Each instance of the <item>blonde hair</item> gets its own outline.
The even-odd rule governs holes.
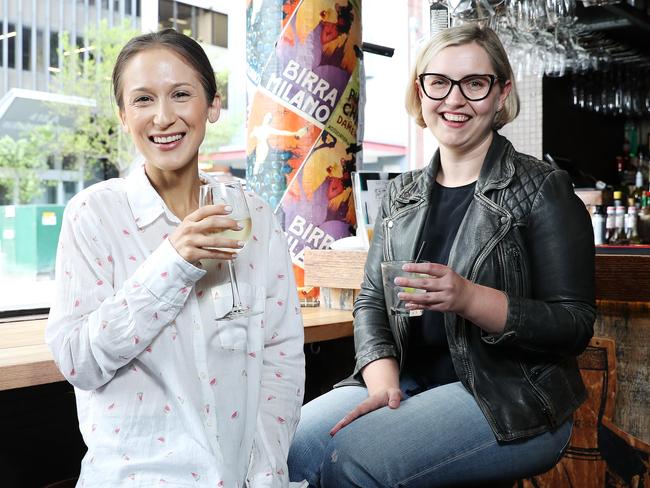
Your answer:
[[[420,127],[425,127],[418,88],[418,75],[422,73],[433,57],[443,49],[452,46],[460,46],[474,42],[484,49],[498,78],[498,82],[502,87],[508,79],[511,83],[511,90],[506,99],[503,108],[496,113],[492,126],[496,131],[516,118],[519,112],[520,104],[513,73],[507,54],[497,35],[492,29],[472,24],[464,24],[459,26],[442,30],[431,38],[419,51],[409,77],[409,82],[406,93],[405,103],[407,111],[415,120]]]

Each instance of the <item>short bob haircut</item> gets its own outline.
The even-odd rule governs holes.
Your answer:
[[[481,46],[487,54],[501,86],[509,79],[511,83],[511,90],[505,101],[503,109],[496,114],[492,125],[493,129],[498,130],[516,118],[519,112],[520,104],[512,69],[504,48],[496,33],[492,29],[481,27],[476,24],[464,24],[459,26],[445,29],[435,35],[419,50],[416,60],[409,77],[409,82],[406,93],[405,103],[407,111],[415,120],[420,127],[426,127],[421,108],[421,102],[418,90],[418,75],[424,72],[431,59],[439,52],[445,48],[452,46],[460,46],[474,42]]]
[[[174,52],[197,72],[206,96],[207,103],[211,104],[214,98],[218,93],[214,71],[208,58],[202,47],[193,39],[172,29],[158,31],[137,36],[128,41],[118,55],[112,74],[113,90],[116,102],[121,112],[124,108],[121,79],[123,72],[128,62],[136,55],[146,50],[159,48],[168,49]]]

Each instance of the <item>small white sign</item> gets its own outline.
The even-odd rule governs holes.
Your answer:
[[[15,218],[15,214],[16,210],[15,211],[15,206],[11,205],[5,207],[5,218]]]
[[[46,211],[42,213],[42,225],[45,226],[56,226],[57,224],[57,217],[55,212],[50,211]]]
[[[6,240],[12,240],[15,238],[15,234],[14,229],[4,229],[3,232],[3,239]]]

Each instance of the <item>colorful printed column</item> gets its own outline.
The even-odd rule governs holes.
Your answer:
[[[274,209],[285,229],[302,299],[314,298],[312,291],[303,286],[303,254],[305,248],[325,249],[335,240],[351,235],[354,230],[355,217],[351,178],[356,166],[356,155],[360,148],[357,134],[359,106],[361,39],[361,0],[249,0],[247,14],[247,54],[249,86],[249,98],[247,158],[247,180],[250,187],[264,198]]]

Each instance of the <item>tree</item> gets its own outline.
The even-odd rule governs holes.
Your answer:
[[[32,137],[15,140],[9,136],[3,136],[0,140],[0,188],[6,202],[14,204],[28,203],[42,192],[43,188],[38,173],[47,167],[46,160],[43,156],[43,145],[46,141]]]
[[[223,146],[229,143],[236,132],[242,127],[243,121],[243,115],[229,111],[229,113],[222,112],[220,119],[215,124],[207,124],[206,129],[206,133],[203,144],[201,145],[200,152],[204,154],[216,153]],[[227,105],[227,88],[229,74],[228,70],[222,70],[215,73],[218,91],[221,98],[222,107]]]
[[[74,120],[74,129],[56,128],[57,136],[54,147],[59,155],[73,155],[90,169],[100,161],[107,161],[121,172],[127,168],[133,159],[135,154],[129,139],[122,132],[111,90],[111,80],[112,70],[120,50],[130,38],[138,34],[127,22],[120,26],[110,28],[104,19],[98,27],[90,27],[87,32],[88,46],[79,46],[73,44],[66,33],[62,37],[63,53],[58,54],[63,56],[61,71],[54,75],[54,82],[60,92],[70,95],[91,99],[93,103],[72,105],[67,109]]]

